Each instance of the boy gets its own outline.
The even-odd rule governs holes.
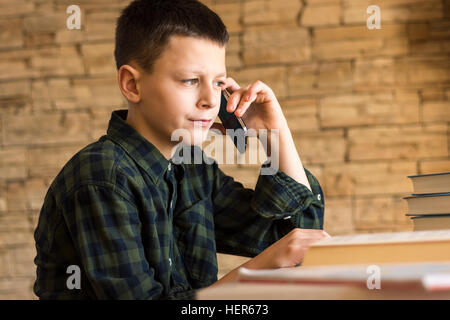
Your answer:
[[[244,265],[249,268],[272,268],[294,266],[300,263],[307,248],[314,241],[328,236],[323,227],[324,198],[319,183],[302,165],[280,107],[272,90],[260,80],[243,89],[232,79],[225,76],[225,47],[229,36],[220,18],[200,2],[193,0],[136,0],[126,7],[117,23],[115,56],[118,70],[119,87],[129,104],[129,109],[113,112],[106,135],[78,152],[64,167],[53,182],[46,196],[35,233],[37,276],[33,291],[42,299],[194,299],[196,289],[234,280],[237,269],[217,281],[217,252],[254,257]],[[228,111],[242,117],[250,129],[279,129],[279,170],[273,175],[260,175],[255,190],[247,189],[219,169],[217,164],[174,164],[172,158],[177,141],[171,141],[171,132],[181,128],[193,133],[195,124],[200,124],[203,135],[211,128],[219,110],[221,91],[227,88],[233,92],[228,103]],[[79,270],[81,279],[74,281],[68,270]]]

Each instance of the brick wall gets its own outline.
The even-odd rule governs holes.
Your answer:
[[[259,78],[274,90],[283,108],[303,162],[320,180],[326,196],[326,214],[325,229],[332,235],[351,233],[411,230],[411,225],[405,217],[406,204],[402,197],[412,192],[412,187],[406,175],[449,170],[450,102],[450,0],[444,0],[204,0],[207,4],[221,16],[228,27],[231,37],[227,52],[227,72],[243,86]],[[33,299],[32,286],[35,277],[33,232],[46,190],[65,162],[79,149],[104,134],[112,110],[127,107],[117,87],[113,56],[115,20],[128,0],[1,0],[0,8],[0,299]],[[255,185],[259,165],[222,165],[223,170],[250,187]],[[82,11],[81,30],[68,30],[66,8],[77,3]],[[381,30],[366,28],[367,7],[374,4],[381,8]],[[219,255],[221,275],[247,259]]]

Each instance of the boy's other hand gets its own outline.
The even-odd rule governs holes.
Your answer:
[[[230,77],[225,80],[225,84],[222,86],[222,90],[228,89],[231,94],[228,100],[227,109],[228,112],[233,112],[238,117],[242,117],[248,129],[256,129],[254,130],[265,129],[269,130],[274,129],[279,129],[281,131],[288,129],[286,120],[284,116],[280,105],[272,89],[264,83],[258,80],[254,82],[245,88],[241,88],[235,80]]]
[[[285,267],[293,267],[302,262],[306,252],[312,243],[322,239],[331,237],[328,233],[323,230],[295,228],[279,240],[270,246],[261,253],[242,266],[251,269],[269,269]]]

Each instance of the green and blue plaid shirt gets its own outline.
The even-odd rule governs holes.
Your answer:
[[[296,227],[323,229],[324,197],[318,181],[309,171],[305,170],[313,192],[280,171],[273,175],[260,175],[254,191],[221,172],[217,164],[175,164],[164,157],[157,148],[125,122],[127,110],[113,111],[106,135],[75,154],[54,180],[46,195],[35,232],[37,276],[34,286],[34,293],[42,299],[192,299],[196,289],[208,286],[217,281],[217,252],[253,257]],[[73,264],[80,268],[80,290],[67,285],[73,274],[67,268]]]

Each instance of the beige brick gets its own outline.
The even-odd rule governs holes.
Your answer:
[[[236,80],[241,87],[245,87],[250,84],[258,80],[262,81],[270,87],[273,91],[278,99],[286,97],[287,93],[287,89],[284,81],[286,70],[284,67],[251,67],[244,70],[238,70],[228,73],[228,76]]]
[[[39,49],[36,55],[31,57],[30,64],[33,71],[39,76],[50,76],[73,75],[84,75],[85,73],[81,58],[78,53],[76,48],[71,46],[63,46],[65,47],[53,48],[47,48]]]
[[[388,22],[394,22],[421,21],[433,19],[439,19],[443,17],[442,2],[438,0],[429,0],[415,1],[412,3],[407,1],[403,2],[391,3],[390,7],[387,0],[383,4],[379,4],[382,24]],[[373,2],[364,1],[362,2],[347,2],[343,4],[343,18],[344,24],[359,23],[366,23],[366,21],[370,15],[366,13],[366,9],[369,5],[373,5]],[[388,4],[387,6],[383,6],[384,4]]]
[[[354,40],[348,41],[346,40],[334,41],[314,42],[313,45],[312,54],[313,58],[320,60],[334,59],[353,58],[365,56],[366,53],[374,52],[380,51],[383,46],[383,39],[366,39],[364,40]]]
[[[319,42],[324,41],[334,41],[351,40],[366,39],[371,40],[379,38],[388,38],[405,37],[407,34],[407,29],[405,24],[383,24],[382,29],[378,29],[370,30],[365,26],[348,26],[334,27],[318,28],[314,29],[314,40]]]
[[[27,66],[26,61],[22,59],[15,60],[11,59],[7,61],[0,62],[0,80],[7,80],[7,81],[26,78],[32,76],[32,74]],[[14,72],[13,73],[10,71],[14,70]]]
[[[289,68],[288,71],[287,80],[290,96],[320,94],[342,92],[342,90],[349,89],[352,87],[352,68],[350,62],[326,62],[318,64],[318,63],[303,64]]]
[[[266,24],[277,24],[281,23],[285,24],[289,24],[297,20],[297,16],[303,6],[301,2],[296,0],[286,0],[282,1],[276,0],[259,0],[255,1],[247,1],[243,3],[243,25]]]
[[[0,213],[3,213],[7,211],[7,204],[6,193],[5,195],[3,191],[0,191]]]
[[[362,88],[370,90],[378,90],[382,87],[391,88],[392,84],[402,87],[416,88],[420,88],[424,85],[438,84],[450,80],[450,65],[448,59],[443,56],[434,56],[422,57],[418,56],[416,57],[402,57],[397,60],[387,59],[360,62],[355,64],[355,84],[356,88]],[[377,73],[382,73],[379,75],[374,75]]]
[[[14,231],[2,232],[0,234],[0,248],[6,248],[14,246],[29,245],[34,245],[35,241],[33,236],[33,232],[30,230],[18,230]]]
[[[311,55],[309,35],[307,29],[292,27],[288,29],[281,27],[260,27],[258,28],[252,28],[246,31],[243,37],[243,56],[245,65],[277,63],[288,63],[309,60]]]
[[[324,226],[324,230],[332,236],[347,234],[352,234],[354,230],[353,220],[352,215],[352,203],[351,198],[327,198],[325,194],[325,205]]]
[[[23,30],[27,33],[31,34],[38,33],[54,33],[59,30],[66,29],[66,20],[68,16],[65,12],[45,12],[38,15],[28,16],[24,18],[23,23]]]
[[[88,102],[92,96],[91,89],[86,86],[73,86],[68,79],[55,79],[49,81],[48,88],[52,106],[56,109],[61,110],[79,110],[84,109],[90,107],[84,102]]]
[[[6,248],[0,248],[0,279],[5,278],[10,276],[12,268],[10,253],[10,252],[11,251]],[[0,286],[0,290],[1,292],[1,288]]]
[[[0,49],[6,49],[19,48],[23,46],[24,44],[23,34],[21,28],[23,22],[19,19],[2,19],[0,22]],[[0,6],[0,13],[2,10]],[[1,17],[1,12],[0,15]]]
[[[323,131],[317,134],[311,133],[312,134],[306,133],[297,135],[294,140],[298,152],[303,162],[308,163],[318,163],[341,162],[345,160],[346,147],[346,143],[343,132],[342,130],[331,130],[327,131]]]
[[[448,149],[447,126],[445,125],[413,125],[402,127],[388,127],[356,129],[350,129],[348,133],[349,145],[349,154],[350,160],[389,159],[411,159],[437,157],[444,157],[448,156]]]
[[[419,161],[420,173],[424,174],[429,173],[431,173],[450,172],[450,160],[448,159],[442,160],[423,160]]]
[[[393,93],[392,91],[388,91],[375,94],[350,94],[334,96],[328,96],[320,99],[320,119],[322,127],[330,127],[368,125],[384,124],[395,123],[399,124],[406,123],[417,123],[419,120],[419,98],[417,92],[413,91],[407,92],[398,91]]]
[[[11,262],[14,266],[11,273],[12,277],[21,277],[25,276],[30,277],[36,277],[36,266],[33,262],[36,255],[36,250],[34,246],[24,246],[12,249],[11,250]]]
[[[435,88],[431,87],[433,88],[424,88],[420,91],[420,95],[422,103],[424,104],[430,102],[444,102],[441,100],[446,100],[445,89],[441,88]]]
[[[309,0],[307,1],[308,5],[316,6],[319,5],[329,4],[333,4],[337,5],[341,3],[341,0]]]
[[[335,92],[352,86],[352,68],[350,62],[326,62],[320,64],[319,68],[318,81],[318,86],[319,92],[323,93],[328,92]]]
[[[0,232],[2,233],[16,231],[31,231],[31,227],[30,220],[27,214],[22,212],[8,212],[0,214]]]
[[[11,299],[15,300],[26,299],[30,299],[32,294],[32,287],[35,280],[35,276],[33,277],[12,277],[0,279],[0,296],[3,299]]]
[[[429,36],[434,39],[444,39],[449,37],[450,35],[450,22],[447,18],[443,20],[439,20],[431,21],[429,23]]]
[[[374,37],[374,38],[350,40],[326,41],[315,41],[313,44],[312,56],[315,58],[324,60],[331,59],[337,59],[366,57],[384,55],[399,55],[408,53],[408,40],[403,38],[382,39]]]
[[[0,177],[5,180],[21,179],[26,178],[27,174],[27,167],[25,159],[25,154],[26,150],[23,148],[16,148],[6,148],[0,149]]]
[[[87,41],[87,39],[88,35],[86,31],[82,29],[75,29],[71,30],[67,29],[63,29],[56,32],[54,38],[54,42],[58,44],[68,45],[69,44],[83,43],[83,42]],[[111,32],[112,28],[109,28],[109,32]]]
[[[32,81],[31,88],[31,95],[32,105],[34,110],[52,110],[53,106],[51,102],[48,81],[44,80],[39,80],[37,79]]]
[[[320,130],[318,118],[317,101],[316,99],[292,99],[288,100],[284,100],[279,102],[281,106],[291,132],[316,132]]]
[[[408,194],[412,193],[412,187],[406,176],[415,174],[417,170],[415,161],[402,161],[400,162],[384,162],[327,164],[324,166],[322,184],[324,191],[328,196],[363,195],[384,195],[404,193]]]
[[[353,75],[353,80],[356,87],[362,86],[365,89],[370,88],[377,91],[380,86],[388,88],[391,88],[391,86],[395,81],[395,74],[394,67],[395,63],[392,58],[375,58],[373,59],[357,59],[355,63],[355,67]]]
[[[220,16],[226,26],[229,33],[236,33],[242,31],[241,14],[241,2],[231,3],[215,3],[209,6],[210,10],[211,9]]]
[[[316,26],[339,25],[340,21],[341,9],[340,5],[326,4],[325,5],[315,6],[305,6],[300,22],[302,26]]]
[[[428,23],[410,23],[412,24],[408,24],[407,28],[408,32],[408,38],[411,40],[421,40],[428,39],[430,31],[429,30],[430,28]]]
[[[117,79],[114,77],[101,77],[97,78],[90,78],[74,79],[71,85],[77,101],[76,104],[79,108],[84,108],[88,107],[93,109],[110,108],[115,106],[118,109],[127,107],[127,103],[125,99],[122,95],[117,83]]]
[[[422,111],[423,115],[423,121],[427,122],[428,121],[435,121],[446,122],[444,121],[450,122],[450,100],[445,100],[447,101],[442,101],[428,102],[424,103],[422,108],[424,109]]]
[[[107,75],[111,76],[115,75],[116,71],[115,63],[114,58],[114,43],[107,42],[109,43],[103,43],[87,44],[82,46],[83,59],[85,63],[88,74],[93,75]]]
[[[31,147],[27,148],[26,153],[26,161],[27,167],[32,168],[36,168],[36,170],[42,170],[47,167],[48,168],[60,168],[77,152],[86,145],[80,144],[78,145],[71,145],[55,147]]]
[[[407,202],[402,198],[406,196],[406,194],[400,194],[395,196],[365,197],[359,197],[355,199],[355,226],[359,229],[365,229],[378,228],[383,226],[386,227],[391,227],[394,225],[408,224],[409,218],[405,216],[407,209]]]
[[[99,11],[87,12],[85,16],[86,22],[85,33],[84,35],[88,41],[107,40],[114,41],[115,37],[115,28],[110,27],[115,25],[117,20],[120,15],[120,10],[107,11],[103,10]]]
[[[96,1],[88,0],[79,0],[76,2],[83,10],[94,11],[104,11],[116,9],[123,8],[131,2],[127,0],[113,0],[115,1],[107,0],[94,0]],[[55,4],[57,10],[64,10],[70,5],[74,4],[74,2],[70,0],[57,0]]]
[[[31,82],[27,80],[17,80],[19,81],[4,82],[0,82],[0,99],[7,98],[9,99],[18,97],[29,96],[31,93]]]
[[[92,134],[93,140],[96,140],[107,133],[107,129],[109,124],[109,121],[111,118],[112,109],[116,109],[118,108],[113,106],[110,110],[106,109],[93,109],[92,112],[93,132]]]
[[[3,17],[16,16],[27,14],[29,14],[33,12],[35,8],[35,6],[34,2],[27,0],[2,0],[0,3],[0,17],[3,18]]]
[[[450,52],[450,41],[448,40],[425,40],[427,41],[416,42],[410,43],[410,53],[425,54],[432,54],[445,53]]]
[[[317,93],[318,75],[318,64],[316,63],[306,64],[291,67],[287,69],[287,79],[289,94],[291,96],[306,94],[307,95]]]
[[[43,179],[38,178],[34,178],[24,181],[26,182],[19,182],[9,183],[7,189],[7,207],[9,211],[30,210],[40,210],[47,190],[49,186]]]
[[[20,116],[11,115],[5,116],[5,128],[4,145],[8,146],[17,145],[39,145],[59,143],[75,143],[83,141],[88,141],[90,138],[89,132],[90,126],[89,116],[85,113],[74,113],[60,114],[50,113],[39,115],[18,115]],[[41,124],[45,124],[45,129],[44,131]]]
[[[229,41],[226,48],[226,64],[227,68],[237,68],[242,67],[241,51],[240,36],[236,35],[230,35]]]

